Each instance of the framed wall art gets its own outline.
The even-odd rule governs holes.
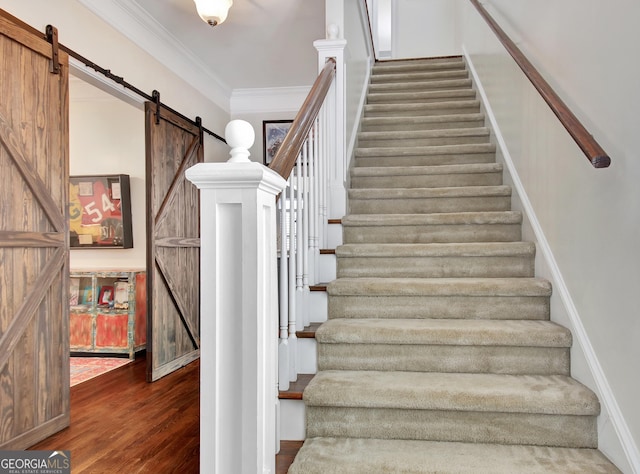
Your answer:
[[[118,174],[119,175],[70,176],[69,191],[69,213],[70,245],[71,249],[86,248],[119,248],[124,249],[133,247],[131,214],[130,183],[128,175]]]
[[[264,164],[268,166],[275,156],[292,124],[293,120],[282,120],[266,121],[263,121],[263,136],[264,158]]]

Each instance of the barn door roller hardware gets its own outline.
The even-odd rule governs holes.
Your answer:
[[[111,70],[103,68],[67,47],[62,44],[58,43],[58,33],[56,28],[51,25],[47,25],[46,30],[46,40],[52,44],[54,58],[52,61],[51,72],[57,74],[60,70],[60,66],[58,60],[58,50],[60,49],[86,66],[94,70],[127,89],[132,91],[146,100],[155,103],[157,107],[156,116],[156,123],[159,123],[159,118],[160,106],[190,123],[200,127],[197,121],[192,120],[174,109],[164,104],[160,100],[160,93],[154,89],[153,95],[147,94],[124,80],[123,77],[111,73]],[[224,138],[202,126],[203,131],[226,144],[226,142]]]
[[[46,30],[47,41],[52,44],[52,56],[50,68],[50,72],[54,74],[59,74],[60,72],[59,56],[58,33],[58,29],[51,25],[47,25]]]

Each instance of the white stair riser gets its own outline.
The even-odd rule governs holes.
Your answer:
[[[330,224],[327,229],[327,239],[326,248],[331,249],[335,249],[337,246],[342,245],[343,242],[342,225],[338,224]]]
[[[305,423],[305,406],[303,400],[280,399],[280,439],[282,440],[301,441],[305,439],[305,434],[306,430]]]
[[[336,277],[336,258],[335,254],[321,254],[319,259],[318,266],[318,282],[328,282],[333,281]]]
[[[298,367],[299,373],[304,374],[313,374],[317,373],[317,359],[316,340],[311,338],[298,338],[297,343],[298,343],[297,347]]]
[[[323,322],[327,320],[328,308],[328,300],[327,293],[323,291],[311,291],[308,300],[308,306],[309,316],[310,322]]]

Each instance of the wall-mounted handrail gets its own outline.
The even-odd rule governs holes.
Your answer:
[[[281,175],[283,178],[288,179],[295,165],[298,156],[320,111],[336,73],[336,62],[334,58],[329,58],[320,74],[319,74],[301,108],[297,114],[292,124],[274,158],[270,164],[269,168]]]
[[[475,7],[525,74],[578,145],[592,165],[596,168],[607,168],[612,161],[608,155],[567,106],[543,77],[495,21],[478,0],[470,0]]]

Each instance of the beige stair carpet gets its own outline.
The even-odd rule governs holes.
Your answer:
[[[336,249],[337,279],[328,285],[329,320],[317,330],[318,372],[304,392],[307,438],[289,471],[293,474],[334,473],[611,473],[620,472],[597,449],[597,418],[601,409],[596,395],[570,376],[571,331],[550,321],[551,283],[535,276],[535,245],[521,240],[522,214],[511,209],[511,189],[502,182],[503,168],[495,162],[495,149],[462,58],[384,62],[374,66],[352,170],[348,215],[343,218],[343,245]]]

